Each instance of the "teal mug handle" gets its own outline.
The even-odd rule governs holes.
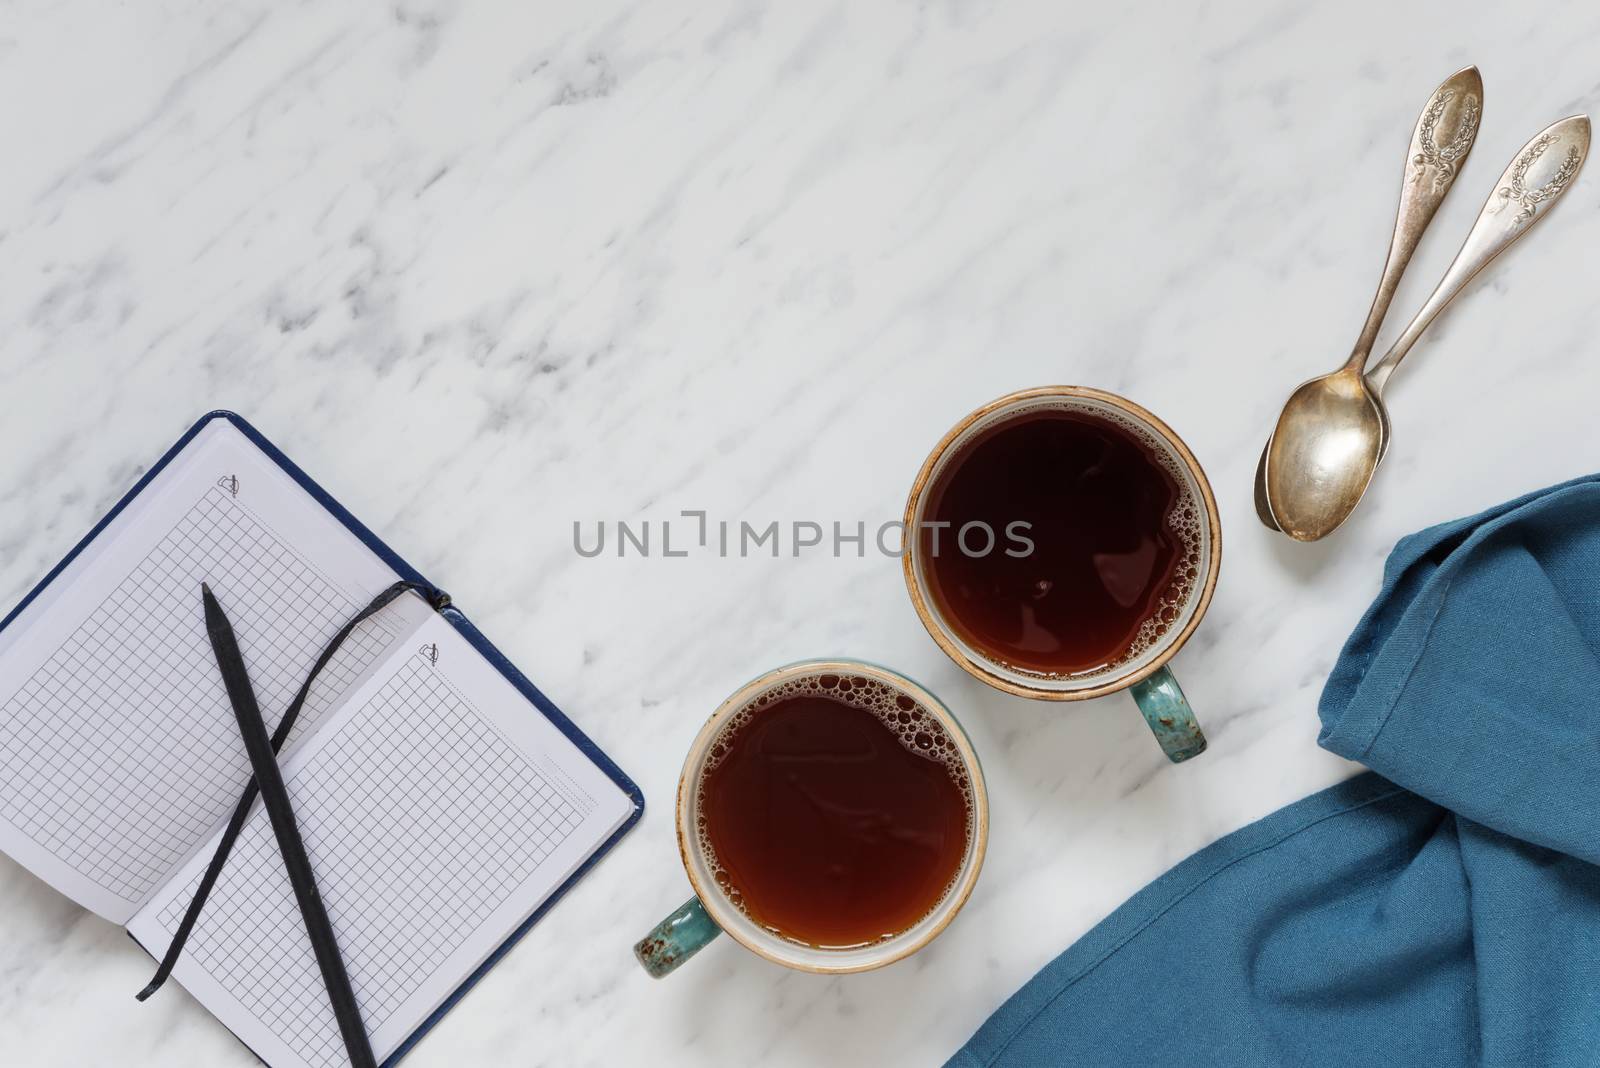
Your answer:
[[[1182,690],[1170,669],[1164,665],[1155,672],[1130,686],[1130,691],[1142,714],[1169,759],[1175,764],[1196,757],[1207,749],[1207,741]]]
[[[658,924],[634,946],[635,956],[650,976],[659,979],[672,972],[720,934],[722,930],[711,918],[698,898],[692,896],[687,902]]]

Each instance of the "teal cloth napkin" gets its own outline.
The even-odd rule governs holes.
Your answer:
[[[1008,999],[948,1064],[952,1066],[1098,1065],[1533,1066],[1600,1066],[1600,475],[1557,486],[1403,539],[1388,558],[1382,591],[1345,646],[1321,697],[1322,746],[1374,770],[1285,808],[1199,852],[1144,889]]]

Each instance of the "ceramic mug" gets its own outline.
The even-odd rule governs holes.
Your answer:
[[[858,661],[814,660],[785,666],[750,681],[726,699],[705,723],[691,746],[678,782],[676,816],[679,851],[694,895],[635,945],[635,956],[650,975],[659,978],[671,972],[724,931],[744,947],[769,961],[802,971],[826,974],[845,974],[878,968],[900,960],[925,946],[947,926],[969,897],[985,855],[988,825],[987,794],[977,756],[958,721],[939,700],[916,683],[888,669]],[[730,900],[715,878],[697,832],[699,787],[713,745],[730,719],[763,695],[793,681],[829,675],[870,678],[909,698],[941,723],[956,749],[971,787],[971,829],[962,863],[950,888],[929,913],[909,928],[873,945],[823,949],[786,939],[757,923]]]
[[[1074,386],[1053,386],[1020,391],[997,399],[966,416],[936,445],[920,469],[906,503],[907,550],[903,558],[905,580],[916,612],[935,641],[961,667],[980,680],[1003,691],[1030,698],[1060,701],[1084,700],[1128,688],[1168,758],[1177,763],[1199,755],[1206,747],[1206,739],[1168,663],[1194,632],[1212,599],[1220,563],[1221,537],[1217,506],[1206,476],[1190,450],[1166,424],[1132,401],[1106,391]],[[969,645],[945,619],[928,586],[926,551],[915,533],[923,520],[928,490],[965,445],[986,430],[1033,411],[1053,408],[1079,411],[1111,421],[1134,432],[1140,440],[1170,460],[1169,469],[1181,478],[1185,494],[1199,513],[1198,574],[1166,630],[1147,649],[1104,674],[1049,677],[1017,670],[984,656]]]

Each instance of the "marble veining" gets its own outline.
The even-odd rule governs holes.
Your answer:
[[[1390,398],[1395,437],[1384,474],[1345,529],[1317,545],[1293,544],[1255,522],[1249,484],[1263,438],[1292,385],[1342,360],[1366,310],[1406,168],[1406,140],[1431,87],[1469,61],[1484,71],[1482,134],[1397,297],[1387,342],[1432,287],[1515,149],[1556,117],[1600,110],[1600,6],[1560,0],[1518,24],[1499,3],[1457,3],[1447,26],[1426,5],[908,2],[808,5],[749,0],[334,4],[233,1],[212,5],[19,0],[0,7],[0,399],[0,603],[11,605],[188,424],[211,407],[237,408],[436,581],[638,780],[652,803],[643,824],[416,1049],[410,1064],[933,1064],[949,1054],[1019,983],[1143,884],[1203,844],[1357,769],[1315,747],[1317,692],[1398,535],[1600,466],[1590,415],[1599,379],[1600,182],[1584,174],[1540,232],[1491,267],[1423,342]],[[1172,424],[1208,470],[1223,514],[1222,578],[1206,622],[1173,664],[1212,744],[1200,760],[1169,765],[1125,694],[1066,708],[991,692],[946,661],[915,620],[896,561],[878,556],[580,558],[570,541],[573,521],[668,519],[694,508],[720,518],[876,525],[896,518],[924,454],[962,414],[1005,391],[1060,381],[1126,393]],[[762,670],[802,657],[847,655],[889,664],[924,682],[961,717],[985,763],[993,811],[989,860],[966,910],[926,952],[881,972],[838,978],[789,974],[721,939],[669,980],[649,980],[628,947],[688,895],[672,836],[672,796],[680,755],[719,699]],[[0,1062],[251,1065],[251,1056],[177,988],[136,1004],[151,964],[125,936],[0,859]]]

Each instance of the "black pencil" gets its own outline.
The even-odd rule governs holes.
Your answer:
[[[276,837],[353,1068],[377,1068],[365,1027],[302,841],[287,792],[232,629],[222,609],[209,587],[201,584],[207,630],[248,753],[262,800]]]

